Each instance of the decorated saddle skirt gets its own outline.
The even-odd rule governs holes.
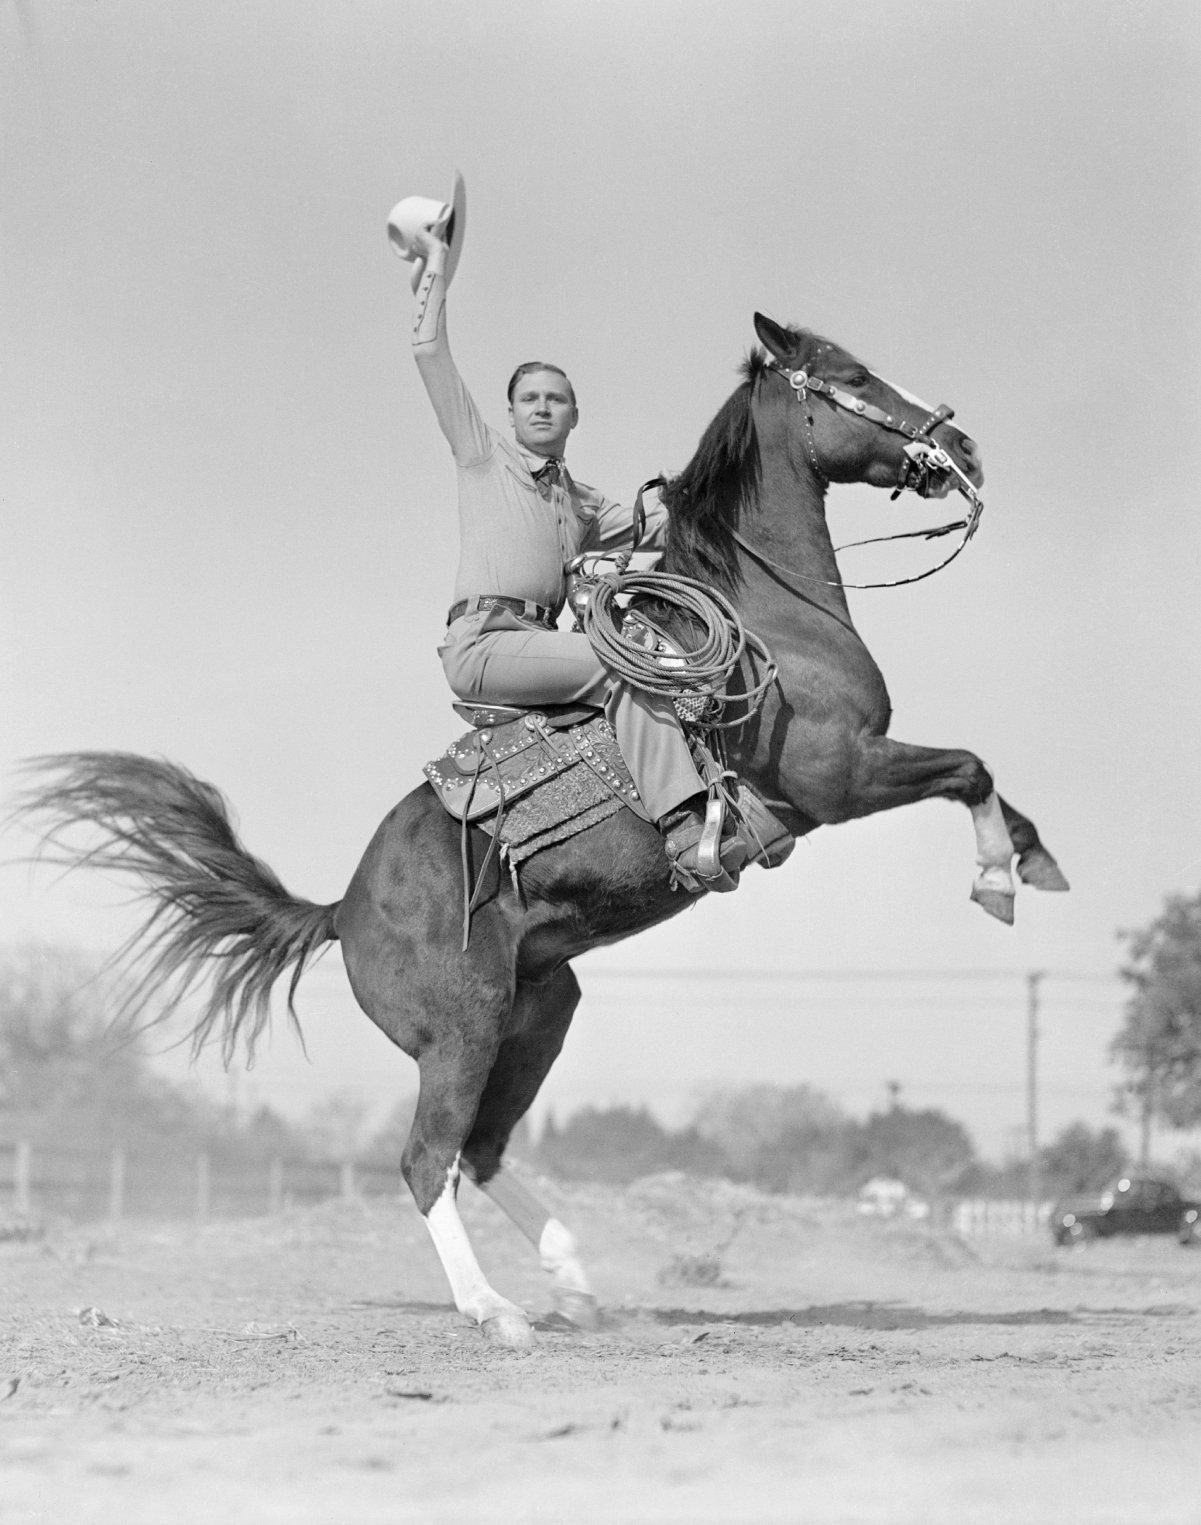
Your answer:
[[[476,725],[423,770],[445,810],[458,821],[488,827],[504,846],[514,866],[541,849],[578,834],[625,807],[648,819],[609,722],[600,711],[577,710],[558,715],[534,708],[511,719],[512,711],[472,707]]]

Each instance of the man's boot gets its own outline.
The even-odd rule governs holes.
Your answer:
[[[740,871],[748,856],[748,846],[728,811],[722,824],[720,841],[712,855],[703,851],[706,826],[707,795],[698,794],[661,819],[658,825],[665,838],[665,848],[671,871],[672,886],[694,893],[706,890],[722,893],[737,889]]]

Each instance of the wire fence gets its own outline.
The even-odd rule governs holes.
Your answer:
[[[326,1161],[280,1156],[250,1161],[208,1152],[167,1154],[121,1149],[95,1151],[20,1142],[0,1146],[0,1210],[18,1219],[61,1218],[82,1222],[131,1218],[207,1219],[261,1216],[339,1198],[395,1197],[406,1190],[399,1168],[352,1161]]]
[[[59,1219],[79,1223],[150,1219],[201,1221],[260,1217],[332,1201],[409,1199],[399,1168],[358,1161],[327,1161],[281,1156],[251,1161],[208,1152],[166,1155],[120,1148],[96,1151],[18,1141],[0,1144],[0,1236],[19,1235],[31,1224]],[[938,1203],[931,1222],[963,1236],[1018,1235],[1045,1231],[1052,1204],[988,1199],[955,1199]]]

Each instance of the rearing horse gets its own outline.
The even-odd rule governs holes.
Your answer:
[[[241,1041],[250,1053],[268,1019],[271,988],[290,969],[288,1010],[306,964],[324,943],[340,939],[347,974],[362,1010],[419,1065],[419,1099],[401,1167],[443,1264],[457,1307],[500,1344],[518,1346],[533,1338],[526,1314],[491,1288],[475,1258],[456,1207],[461,1170],[493,1199],[537,1247],[560,1309],[582,1325],[595,1321],[596,1303],[570,1234],[501,1164],[505,1146],[559,1053],[581,993],[569,961],[579,953],[645,929],[682,911],[694,898],[672,890],[662,838],[628,810],[526,860],[519,890],[494,866],[462,952],[460,831],[424,783],[399,803],[380,825],[341,901],[323,906],[295,897],[237,841],[221,794],[175,765],[121,753],[80,753],[42,759],[21,811],[46,822],[45,844],[59,861],[131,872],[141,880],[153,910],[132,945],[142,957],[130,1008],[172,1012],[193,985],[208,985],[193,1042],[219,1037],[227,1062]],[[998,798],[986,767],[970,752],[908,746],[885,738],[891,708],[882,676],[852,625],[825,521],[825,492],[831,482],[911,483],[915,440],[944,452],[954,471],[977,487],[982,481],[979,451],[947,418],[889,385],[834,343],[756,316],[756,330],[767,351],[748,360],[742,382],[710,424],[690,465],[664,489],[671,523],[662,567],[719,585],[772,651],[780,673],[765,705],[730,745],[731,762],[795,833],[939,795],[967,804],[975,823],[979,868],[972,897],[1009,920],[1014,854],[1021,879],[1046,890],[1068,887],[1030,822]],[[946,474],[918,472],[919,489],[944,491]],[[76,826],[100,829],[84,846],[68,840]]]

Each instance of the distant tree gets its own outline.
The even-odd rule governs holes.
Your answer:
[[[1040,1173],[1050,1195],[1062,1195],[1097,1190],[1126,1166],[1129,1156],[1117,1130],[1111,1127],[1094,1131],[1082,1122],[1074,1122],[1063,1129],[1052,1142],[1041,1151]]]
[[[664,1170],[683,1170],[698,1174],[718,1174],[724,1162],[721,1152],[691,1129],[675,1132],[664,1129],[645,1108],[616,1107],[604,1109],[586,1107],[559,1127],[549,1118],[532,1162],[551,1173],[573,1179],[623,1183]]]
[[[742,1173],[746,1179],[766,1191],[821,1196],[843,1195],[857,1188],[865,1176],[861,1126],[848,1116],[825,1123],[784,1127],[772,1140],[764,1143]]]
[[[308,1150],[313,1157],[344,1162],[358,1158],[365,1140],[365,1127],[369,1104],[356,1092],[343,1090],[332,1093],[310,1110],[303,1124],[303,1132],[308,1141]]]
[[[1201,1124],[1201,895],[1169,895],[1162,913],[1144,929],[1119,934],[1129,947],[1129,962],[1120,972],[1134,990],[1126,1006],[1125,1024],[1113,1042],[1112,1054],[1128,1073],[1127,1091],[1118,1101],[1118,1110],[1137,1114],[1141,1124],[1140,1158],[1145,1164],[1149,1156],[1151,1122],[1158,1121],[1173,1129],[1187,1129]]]
[[[911,1188],[929,1196],[936,1196],[956,1188],[976,1164],[975,1147],[964,1125],[937,1109],[911,1110],[898,1105],[885,1112],[873,1113],[862,1127],[862,1166],[869,1174],[895,1177]]]
[[[303,1153],[297,1134],[285,1120],[265,1107],[240,1126],[234,1110],[207,1098],[195,1083],[176,1084],[157,1072],[134,1034],[114,1024],[114,1012],[120,1008],[120,991],[94,959],[70,948],[35,945],[0,951],[0,1140],[26,1139],[39,1146],[80,1150],[121,1146],[138,1154],[181,1157],[201,1149],[226,1162]]]
[[[771,1170],[770,1157],[779,1154],[786,1139],[791,1152],[822,1139],[839,1135],[850,1120],[847,1114],[825,1093],[804,1084],[789,1087],[759,1084],[740,1088],[724,1088],[705,1093],[694,1114],[693,1124],[698,1134],[719,1148],[736,1174],[754,1180],[763,1169]]]
[[[398,1166],[413,1123],[417,1101],[416,1092],[400,1098],[384,1122],[365,1143],[360,1155],[361,1160],[385,1167],[393,1168]]]
[[[213,1125],[216,1111],[193,1101],[150,1070],[144,1054],[130,1036],[113,1030],[113,1012],[117,1002],[114,988],[93,960],[71,949],[33,945],[0,954],[0,1129],[10,1137],[99,1143],[170,1137],[182,1128]]]
[[[239,1133],[239,1142],[245,1155],[258,1159],[284,1158],[307,1153],[307,1137],[303,1129],[290,1122],[268,1106],[260,1106],[249,1118]]]

